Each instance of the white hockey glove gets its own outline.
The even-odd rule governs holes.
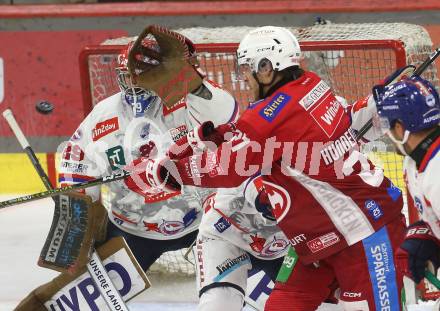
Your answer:
[[[179,139],[175,144],[171,146],[167,154],[171,160],[177,160],[185,158],[194,154],[202,152],[208,149],[215,150],[224,140],[224,133],[233,131],[235,127],[233,123],[230,123],[214,127],[213,122],[209,121],[203,123],[192,130],[185,136]]]
[[[141,158],[135,160],[125,168],[125,169],[132,174],[124,180],[125,183],[129,189],[145,197],[147,202],[164,200],[180,193],[181,187],[180,177],[174,164],[167,156],[161,159]]]

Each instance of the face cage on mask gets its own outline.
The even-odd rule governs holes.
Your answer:
[[[150,91],[144,89],[140,87],[135,86],[128,71],[123,69],[117,69],[117,76],[118,84],[124,97],[126,103],[131,106],[135,117],[139,117],[144,115],[145,111],[149,109],[151,105],[155,100],[156,96]]]
[[[407,141],[409,137],[410,132],[407,130],[405,130],[403,139],[401,140],[396,139],[393,134],[392,135],[391,128],[395,125],[395,121],[391,124],[388,118],[381,116],[377,113],[373,115],[373,127],[379,130],[382,135],[387,135],[390,139],[396,146],[400,152],[404,155],[408,155],[404,148],[404,145]]]

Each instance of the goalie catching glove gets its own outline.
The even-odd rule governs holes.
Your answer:
[[[418,221],[408,227],[407,233],[405,238],[399,249],[397,250],[396,255],[398,266],[402,269],[404,274],[408,276],[417,284],[424,278],[425,270],[428,266],[429,260],[433,265],[436,272],[440,264],[440,243],[433,235],[428,225],[422,221]]]
[[[199,70],[193,43],[187,38],[162,26],[152,25],[146,28],[139,36],[130,50],[128,57],[128,68],[134,84],[138,87],[152,91],[159,96],[167,107],[171,107],[183,98],[189,93],[199,88],[202,83],[202,75]],[[158,44],[158,49],[153,49],[150,47],[152,41]]]

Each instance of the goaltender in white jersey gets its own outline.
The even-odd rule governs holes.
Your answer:
[[[150,97],[150,106],[141,117],[135,118],[131,107],[126,101],[122,92],[107,98],[99,103],[81,124],[72,137],[64,151],[60,169],[60,181],[64,184],[88,181],[121,169],[135,159],[153,150],[151,143],[160,140],[162,145],[155,147],[165,150],[168,145],[179,138],[201,122],[211,120],[218,124],[226,122],[235,114],[235,102],[230,95],[205,79],[203,85],[214,97],[209,101],[190,93],[171,111],[161,104],[161,100],[155,96]],[[200,208],[207,190],[188,191],[163,201],[161,196],[146,198],[130,190],[123,181],[109,183],[111,194],[111,210],[109,214],[110,220],[117,226],[126,231],[139,236],[157,239],[177,238],[197,229],[201,217]],[[87,188],[86,193],[96,200],[100,198],[100,187]]]
[[[212,121],[217,125],[234,120],[238,115],[238,106],[233,97],[213,82],[203,79],[200,86],[171,107],[166,107],[156,94],[143,88],[130,86],[128,82],[131,78],[126,63],[131,44],[129,44],[126,51],[119,57],[118,80],[121,91],[98,103],[77,129],[64,149],[60,166],[60,181],[63,185],[83,182],[107,175],[122,169],[136,158],[152,156],[183,136],[196,126],[208,120]],[[174,250],[189,246],[195,239],[202,214],[201,209],[203,201],[212,190],[189,187],[180,194],[170,196],[163,193],[152,195],[134,192],[127,185],[127,181],[120,181],[109,184],[110,194],[109,224],[107,230],[107,238],[123,235],[141,265],[146,270],[165,251]],[[97,201],[100,197],[100,187],[86,188],[85,192]],[[144,39],[144,46],[159,52],[159,47],[148,39]],[[191,45],[189,50],[195,50],[188,39],[185,44]],[[149,245],[157,240],[164,242]]]

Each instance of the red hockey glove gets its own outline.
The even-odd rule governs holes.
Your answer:
[[[408,227],[407,233],[404,241],[396,253],[397,264],[398,268],[402,270],[404,274],[410,277],[417,284],[424,278],[425,270],[429,261],[431,261],[436,271],[440,265],[440,243],[432,233],[428,225],[422,221],[418,221]]]
[[[380,82],[380,83],[374,86],[372,90],[373,96],[374,99],[376,103],[380,101],[382,98],[384,94],[385,90],[385,86],[395,83],[404,79],[411,76],[415,70],[415,66],[411,65],[409,65],[400,68]]]
[[[180,193],[181,185],[178,181],[179,179],[177,170],[173,162],[168,158],[158,159],[140,158],[135,160],[124,169],[131,173],[131,175],[123,180],[129,189],[145,197],[147,202],[160,201],[176,195]]]
[[[169,148],[168,155],[171,160],[177,160],[185,158],[192,155],[196,152],[202,152],[207,149],[214,150],[224,141],[224,133],[231,132],[235,129],[235,124],[230,123],[214,127],[214,124],[210,121],[203,123],[192,130],[185,136],[181,138]]]

